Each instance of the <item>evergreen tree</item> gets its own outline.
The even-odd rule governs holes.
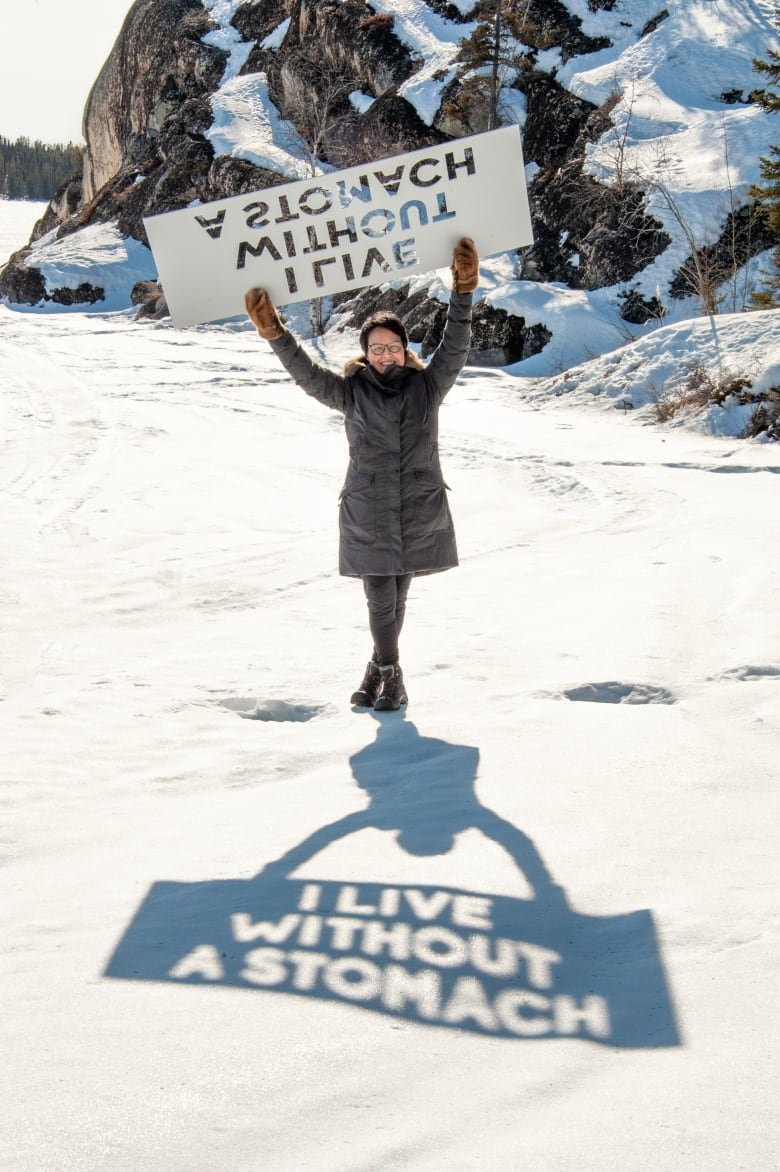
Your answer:
[[[501,91],[511,83],[518,69],[528,61],[527,49],[523,42],[523,34],[529,5],[527,0],[485,0],[477,9],[477,24],[472,34],[461,41],[458,70],[458,76],[461,86],[451,112],[464,118],[470,130],[493,129],[501,123]]]
[[[753,66],[756,71],[766,76],[771,89],[754,93],[755,100],[769,112],[776,112],[780,109],[780,52],[774,49],[769,49],[766,60],[754,59]],[[774,22],[776,26],[780,31],[780,5],[775,5]]]
[[[762,156],[760,160],[760,174],[765,183],[752,187],[750,194],[759,201],[759,206],[771,231],[778,241],[772,253],[772,270],[766,274],[765,288],[753,294],[752,299],[757,308],[767,308],[780,307],[780,146],[771,145],[769,156]],[[754,68],[768,79],[768,88],[755,94],[756,101],[769,113],[776,113],[780,108],[780,52],[770,48],[766,60],[754,59]],[[774,20],[780,30],[780,6],[776,6]]]
[[[31,143],[28,137],[20,137],[14,143],[0,135],[0,197],[15,200],[48,201],[63,184],[81,171],[81,150],[72,143],[65,145],[48,145],[37,140]]]

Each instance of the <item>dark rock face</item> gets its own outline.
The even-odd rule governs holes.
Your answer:
[[[77,217],[80,226],[90,221],[117,219],[122,233],[147,243],[141,216],[177,209],[196,199],[209,199],[208,177],[215,152],[203,135],[213,122],[209,96],[218,88],[227,58],[222,50],[204,44],[201,38],[210,29],[210,21],[199,0],[136,0],[116,43],[89,96],[84,121],[87,150],[85,154],[83,202]]]
[[[33,241],[52,229],[67,235],[93,222],[117,221],[121,233],[147,244],[142,217],[182,208],[195,200],[206,202],[286,182],[287,177],[236,158],[217,157],[205,135],[212,123],[210,96],[219,88],[227,58],[226,52],[202,42],[212,24],[200,0],[136,0],[115,44],[88,97],[83,121],[86,141],[83,176],[58,194],[32,236]],[[267,71],[271,94],[285,117],[312,106],[323,80],[338,78],[342,93],[342,110],[321,146],[347,165],[440,141],[442,136],[421,122],[415,111],[392,92],[415,68],[409,52],[392,33],[392,20],[379,20],[369,5],[359,0],[269,0],[261,5],[249,0],[235,14],[235,27],[256,45],[241,72]],[[47,291],[37,270],[26,273],[25,250],[18,251],[0,275],[0,295],[25,303],[38,303],[42,298],[71,299],[74,290]],[[366,115],[357,115],[347,101],[347,92],[360,88],[380,98]],[[261,41],[288,16],[291,22],[284,45],[276,52],[262,49]],[[86,304],[93,300],[92,293],[84,289]]]
[[[354,82],[353,88],[359,88],[378,97],[395,88],[413,72],[414,67],[410,51],[392,34],[392,21],[380,20],[369,5],[359,0],[298,0],[291,24],[289,44],[286,48],[286,57],[295,59],[296,50],[303,49],[325,59],[333,72],[347,76]],[[284,100],[280,108],[284,113]]]
[[[707,308],[714,312],[718,307],[710,297],[714,297],[717,287],[727,280],[737,267],[743,265],[755,254],[776,245],[776,238],[769,229],[767,222],[754,203],[742,207],[728,217],[720,236],[714,244],[703,247],[687,258],[673,278],[669,290],[672,297],[678,299],[693,295],[699,297]]]
[[[261,4],[244,4],[235,13],[232,23],[246,42],[256,42],[258,46],[286,19],[290,17],[294,9],[299,7],[298,0],[266,0]],[[254,48],[253,54],[264,52],[260,48]],[[256,71],[254,65],[247,72]]]
[[[526,161],[533,161],[543,168],[563,160],[577,147],[595,110],[594,106],[563,89],[550,75],[530,70],[522,79],[518,87],[526,95],[527,115],[523,135],[523,151]]]
[[[397,95],[387,94],[376,100],[365,114],[348,113],[334,128],[329,139],[330,152],[334,160],[342,161],[345,166],[360,165],[378,158],[391,156],[450,140],[447,136],[422,122],[414,108]]]
[[[536,280],[562,281],[573,288],[596,289],[632,279],[671,243],[661,224],[645,211],[645,194],[635,182],[609,188],[598,183],[583,171],[586,144],[598,138],[609,126],[608,111],[596,108],[569,95],[559,96],[555,82],[545,78],[539,85],[543,92],[553,89],[552,105],[561,107],[560,134],[542,138],[544,112],[549,102],[537,99],[535,117],[531,124],[530,147],[537,150],[542,168],[530,186],[529,197],[534,227],[534,244],[524,258],[523,275]]]
[[[640,35],[642,37],[649,35],[657,29],[664,20],[668,18],[669,14],[667,9],[662,9],[643,26]]]
[[[443,136],[420,120],[414,108],[397,96],[397,89],[417,68],[408,49],[393,34],[393,18],[377,15],[364,0],[295,0],[288,6],[276,0],[270,6],[280,20],[289,6],[290,26],[282,47],[275,52],[261,47],[268,30],[267,6],[244,5],[237,13],[234,22],[246,39],[257,41],[241,73],[265,72],[271,97],[284,118],[295,124],[307,144],[316,136],[319,157],[340,168],[440,141]],[[347,98],[352,91],[362,91],[378,100],[365,114],[357,114]],[[332,108],[324,126],[316,125],[324,94]]]
[[[164,293],[159,282],[150,280],[138,282],[131,291],[131,304],[139,306],[136,316],[136,320],[146,318],[159,319],[167,315],[168,311]]]
[[[580,21],[558,0],[527,0],[523,7],[523,15],[519,30],[520,40],[536,50],[560,46],[564,63],[574,56],[594,52],[610,45],[606,38],[590,38],[582,32]]]
[[[245,75],[260,71],[267,73],[271,97],[283,115],[288,118],[309,103],[316,103],[322,95],[323,85],[338,80],[345,100],[349,90],[361,90],[377,97],[395,90],[415,69],[409,50],[392,34],[393,20],[378,17],[364,0],[271,0],[269,4],[241,6],[232,21],[246,41],[256,42],[242,70]],[[279,51],[264,49],[261,41],[288,15],[291,23],[283,45]]]
[[[68,182],[60,188],[50,202],[43,215],[34,225],[31,236],[31,241],[37,240],[68,220],[77,213],[82,197],[82,188],[81,177],[79,176]]]
[[[46,288],[44,279],[40,271],[34,267],[27,267],[25,262],[30,250],[26,248],[13,253],[3,271],[0,291],[12,301],[19,304],[36,305],[46,299]]]
[[[527,328],[524,318],[508,314],[506,310],[498,309],[478,301],[474,306],[472,326],[472,344],[468,360],[469,365],[490,367],[510,365],[540,352],[553,336],[541,323]],[[428,359],[441,340],[446,316],[446,307],[440,305],[421,340],[421,356]]]
[[[227,57],[221,50],[205,45],[201,39],[209,27],[209,17],[199,0],[137,0],[127,16],[117,41],[88,96],[84,115],[85,151],[83,200],[88,203],[120,174],[148,161],[164,162],[166,156],[159,148],[165,144],[164,128],[168,131],[169,151],[171,134],[186,137],[192,128],[170,121],[189,99],[206,97],[218,87]]]
[[[620,315],[624,320],[632,324],[641,325],[653,320],[660,320],[664,315],[664,308],[656,297],[646,299],[635,289],[628,289],[621,299]]]
[[[212,201],[222,198],[249,193],[285,183],[286,177],[277,173],[258,167],[247,160],[225,156],[220,156],[212,160],[206,179],[206,189],[209,193],[208,200]]]
[[[521,361],[540,352],[552,338],[551,332],[541,323],[528,327],[524,318],[508,314],[506,310],[495,308],[479,302],[474,310],[472,338],[472,349],[469,360],[473,365],[492,366],[502,366]]]
[[[99,286],[95,286],[88,282],[84,282],[75,288],[67,288],[57,289],[50,295],[50,299],[56,303],[68,306],[82,304],[95,304],[103,300],[105,296],[105,290]]]

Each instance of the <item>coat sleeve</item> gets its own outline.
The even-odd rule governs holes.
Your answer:
[[[443,336],[426,369],[428,380],[437,401],[441,401],[454,384],[466,361],[469,352],[471,339],[472,293],[459,294],[452,292]]]
[[[307,393],[324,405],[341,413],[345,413],[347,384],[345,378],[316,363],[300,345],[292,333],[286,330],[281,337],[270,342],[272,349],[295,383]]]

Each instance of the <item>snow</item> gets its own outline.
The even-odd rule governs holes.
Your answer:
[[[462,39],[469,36],[476,24],[450,21],[434,12],[423,0],[373,0],[372,7],[377,13],[390,15],[394,17],[393,32],[419,62],[421,67],[399,87],[399,92],[415,109],[424,122],[431,124],[441,103],[442,93],[454,76],[454,62]]]
[[[657,329],[629,344],[577,366],[573,365],[551,378],[538,380],[533,393],[542,399],[572,393],[582,400],[603,395],[610,406],[615,399],[623,404],[627,401],[634,407],[646,407],[662,395],[672,393],[683,384],[688,373],[695,369],[707,369],[716,381],[725,381],[731,376],[746,376],[755,391],[780,387],[780,380],[777,363],[780,356],[780,312],[770,310],[748,314],[719,315],[712,318],[696,318]],[[526,372],[531,363],[525,362],[521,368]],[[698,421],[706,424],[706,416]]]
[[[678,0],[665,6],[669,14],[652,33],[635,39],[644,22],[657,12],[631,10],[634,22],[609,21],[610,49],[571,59],[557,71],[557,80],[579,96],[598,105],[617,94],[620,100],[610,114],[615,126],[587,149],[587,170],[603,183],[622,178],[637,183],[647,191],[649,212],[662,223],[674,243],[630,284],[649,297],[664,289],[690,253],[691,238],[700,246],[716,241],[730,212],[746,203],[750,186],[759,181],[758,159],[769,152],[776,126],[757,105],[724,102],[723,95],[735,91],[743,97],[764,84],[753,66],[754,58],[763,58],[778,39],[771,19],[771,5],[750,2],[736,5],[725,0]],[[608,14],[601,12],[602,32]],[[567,6],[581,16],[577,6]]]
[[[253,46],[252,42],[244,42],[238,30],[232,25],[231,20],[243,0],[206,0],[204,6],[217,27],[203,36],[203,41],[226,52],[228,57],[222,79],[223,86],[237,77],[247,60]]]
[[[99,307],[104,310],[124,309],[128,303],[133,286],[139,281],[155,279],[156,267],[148,248],[131,238],[123,237],[115,222],[87,226],[78,232],[57,239],[56,229],[42,237],[34,243],[27,261],[29,267],[39,269],[50,288],[76,289],[86,282],[104,291]]]
[[[668,289],[680,265],[688,259],[691,238],[702,244],[716,240],[729,214],[746,202],[750,185],[759,181],[759,159],[769,154],[776,123],[753,104],[723,102],[720,94],[735,90],[745,96],[764,81],[753,69],[753,58],[764,58],[777,39],[770,0],[676,0],[665,5],[668,15],[651,33],[639,34],[660,11],[654,0],[620,0],[613,9],[591,12],[586,0],[569,0],[567,6],[589,36],[608,36],[611,48],[562,61],[559,49],[538,54],[537,67],[554,69],[558,82],[597,105],[614,93],[622,95],[612,113],[616,126],[588,148],[587,168],[608,183],[618,177],[642,183],[651,209],[673,240],[657,259],[629,281],[605,289],[574,291],[557,285],[518,280],[518,260],[512,253],[483,259],[480,279],[491,305],[524,315],[529,325],[543,323],[554,335],[543,351],[516,369],[525,376],[551,377],[645,335],[659,324],[633,327],[620,318],[619,309],[628,291],[663,303],[665,324],[685,323],[702,311],[697,298],[671,299]],[[206,5],[216,26],[206,37],[229,53],[222,84],[212,97],[213,123],[207,134],[217,155],[239,157],[295,180],[312,174],[312,165],[302,140],[271,101],[265,73],[239,74],[250,49],[230,23],[239,0],[210,0]],[[89,276],[106,289],[108,299],[95,307],[102,311],[129,307],[132,285],[155,275],[151,261],[130,241],[124,249],[113,224],[61,242],[39,241],[32,257],[51,285],[61,281],[73,289]],[[394,31],[422,64],[401,90],[428,123],[434,119],[443,87],[452,75],[459,42],[474,25],[446,20],[421,0],[377,1],[375,11],[394,15]],[[739,269],[718,292],[720,312],[732,313],[751,307],[750,293],[760,287],[771,264],[768,252]],[[523,127],[526,103],[509,90],[502,97],[502,112]],[[428,278],[432,295],[446,301],[447,272]],[[290,25],[286,19],[264,41],[267,48],[279,47]],[[371,94],[354,91],[349,98],[355,110],[366,111],[374,99]],[[10,235],[8,253],[24,243],[26,231]],[[458,0],[457,9],[464,17],[472,13],[469,0]],[[537,165],[527,166],[529,182]]]
[[[259,73],[236,77],[221,86],[211,100],[214,118],[211,128],[205,133],[217,155],[229,155],[247,160],[258,166],[280,173],[291,179],[302,178],[311,173],[309,165],[304,156],[304,147],[294,127],[282,118],[269,96],[266,74]]]
[[[359,113],[365,113],[373,104],[376,99],[360,90],[355,90],[348,93],[349,100],[354,109]]]
[[[35,224],[43,215],[47,207],[46,202],[1,200],[0,205],[0,265],[4,265],[11,254],[21,248],[28,239]]]
[[[130,295],[135,282],[156,278],[156,268],[149,250],[134,240],[122,236],[115,223],[93,225],[57,240],[55,229],[33,243],[27,262],[29,266],[40,270],[51,287],[76,289],[85,282],[103,289],[104,295],[98,306],[103,311],[126,309],[130,303]],[[34,226],[46,210],[47,204],[34,201],[7,201],[0,201],[0,265],[28,240]],[[72,308],[52,302],[46,302],[36,307],[16,306],[17,310],[36,313],[70,312]]]
[[[283,21],[266,37],[262,43],[262,47],[269,49],[278,49],[282,44],[290,26],[290,17]]]
[[[776,970],[776,784],[780,729],[780,592],[773,508],[780,469],[778,446],[712,435],[690,420],[672,428],[653,425],[651,404],[615,412],[612,399],[715,345],[725,366],[761,359],[767,379],[779,366],[777,314],[672,323],[585,367],[565,394],[517,371],[466,369],[441,412],[441,448],[462,559],[459,569],[414,581],[402,641],[409,711],[379,716],[348,706],[369,651],[362,588],[336,574],[336,502],[347,459],[341,421],[295,388],[245,321],[181,330],[120,312],[22,313],[0,306],[0,484],[3,488],[0,671],[3,770],[0,898],[2,1025],[0,1164],[14,1172],[226,1168],[239,1172],[471,1169],[618,1172],[773,1168],[778,1148],[776,1058],[770,993]],[[515,974],[493,1010],[474,977],[443,1008],[432,981],[456,979],[466,938],[504,948],[489,928],[505,905],[518,920],[502,940],[552,939],[567,963],[578,958],[569,913],[529,878],[539,857],[596,943],[601,976],[615,987],[615,1009],[635,1005],[632,1037],[615,1040],[602,1003],[567,1003],[556,961],[532,943],[516,944]],[[292,889],[305,908],[337,890],[343,906],[319,945],[322,982],[282,990],[256,924],[274,914]],[[402,1012],[376,984],[382,967],[410,941],[428,960],[425,993]],[[381,897],[394,943],[367,949],[369,908]],[[355,350],[355,334],[330,334],[320,353],[334,367]],[[0,203],[0,243],[38,211]],[[254,981],[222,979],[237,950]],[[609,948],[616,930],[635,933],[635,950]]]

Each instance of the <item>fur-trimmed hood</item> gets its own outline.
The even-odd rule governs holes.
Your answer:
[[[345,377],[350,377],[360,373],[367,369],[371,369],[365,355],[361,353],[347,361],[342,368],[342,372]],[[421,370],[425,369],[424,363],[410,350],[407,350],[404,366],[405,369]]]

